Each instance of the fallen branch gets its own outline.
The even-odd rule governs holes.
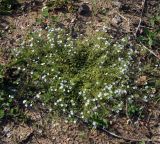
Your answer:
[[[120,139],[122,139],[129,142],[146,142],[144,143],[149,142],[155,142],[153,143],[157,142],[155,143],[160,143],[160,141],[149,139],[138,139],[140,140],[136,139],[132,139],[121,136],[116,134],[112,132],[111,132],[105,128],[100,126],[97,126],[96,128],[114,137]],[[85,124],[90,125],[90,123],[83,120],[83,119],[76,115],[73,116],[75,117]]]
[[[136,139],[126,138],[122,136],[120,136],[112,132],[111,132],[108,130],[104,128],[97,128],[107,133],[116,138],[122,139],[126,141],[133,142],[146,142],[144,143],[149,142],[154,142],[159,143],[160,141],[149,139],[138,139],[140,140]]]

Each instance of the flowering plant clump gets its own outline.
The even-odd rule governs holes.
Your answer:
[[[26,107],[31,106],[36,100],[40,100],[51,107],[51,110],[57,111],[64,114],[67,114],[69,118],[73,118],[75,114],[85,120],[90,120],[94,122],[94,125],[99,124],[107,124],[106,119],[111,113],[118,113],[123,110],[124,104],[123,100],[126,96],[128,87],[126,84],[129,78],[127,75],[129,68],[132,63],[132,58],[133,50],[129,47],[125,47],[127,40],[124,38],[118,42],[112,44],[112,39],[107,36],[102,32],[98,32],[90,39],[86,38],[73,40],[65,31],[59,28],[53,28],[47,27],[47,34],[42,30],[32,33],[28,41],[22,43],[22,47],[19,49],[15,49],[16,59],[11,63],[12,67],[16,67],[19,75],[22,75],[20,79],[17,83],[20,89],[23,89],[22,102]],[[25,83],[25,90],[22,86],[22,82]]]
[[[50,27],[49,26],[44,30],[40,29],[31,33],[28,37],[28,39],[22,42],[20,48],[14,49],[13,59],[9,65],[10,75],[13,77],[9,89],[10,93],[6,93],[5,97],[13,99],[8,106],[17,107],[31,107],[38,101],[40,101],[49,108],[50,111],[55,111],[62,115],[66,115],[70,120],[76,121],[75,116],[92,123],[92,125],[96,127],[98,125],[107,126],[108,122],[106,118],[122,113],[127,113],[131,115],[138,112],[143,109],[142,104],[138,105],[137,100],[145,102],[156,96],[156,94],[152,93],[153,87],[147,85],[139,87],[135,84],[134,86],[134,78],[132,78],[134,69],[138,71],[139,67],[136,67],[134,60],[134,55],[139,52],[133,49],[133,47],[129,45],[126,38],[124,38],[116,42],[102,31],[97,31],[92,38],[82,38],[72,39],[68,33],[63,29]],[[1,110],[8,109],[5,106]],[[127,112],[126,112],[126,103],[128,107]]]
[[[33,30],[22,42],[20,47],[13,50],[13,55],[10,63],[0,69],[0,85],[3,89],[0,89],[0,119],[9,116],[14,116],[19,113],[20,110],[31,107],[39,101],[51,111],[57,112],[58,114],[67,116],[67,119],[72,120],[75,122],[77,117],[87,122],[91,122],[94,127],[101,125],[102,126],[107,126],[109,118],[122,113],[132,116],[136,115],[141,116],[145,108],[145,104],[154,100],[158,101],[159,99],[158,95],[159,80],[153,81],[155,74],[159,76],[159,62],[155,59],[152,65],[148,65],[147,61],[142,61],[138,59],[146,53],[145,49],[132,46],[126,38],[115,41],[112,37],[107,35],[105,26],[100,30],[96,30],[94,36],[82,38],[73,39],[67,31],[69,31],[55,26],[52,26],[47,23],[44,29]],[[48,19],[49,19],[48,7],[44,6],[42,9],[42,21]],[[151,82],[147,79],[149,75]]]

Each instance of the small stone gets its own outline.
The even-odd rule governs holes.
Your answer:
[[[11,129],[7,126],[5,126],[3,130],[5,133],[9,132],[10,130]]]
[[[86,4],[82,4],[79,8],[78,10],[79,14],[85,16],[90,14],[91,12],[91,11],[88,5]]]
[[[112,23],[115,25],[117,25],[121,23],[122,22],[122,18],[120,16],[116,16],[112,19]]]
[[[9,29],[9,25],[8,24],[5,28],[5,30],[8,30]]]
[[[6,135],[9,139],[11,137],[12,133],[7,133]]]
[[[118,1],[113,1],[113,5],[119,8],[122,6],[122,3]]]
[[[130,8],[130,6],[126,4],[124,4],[121,6],[121,10],[125,12],[127,12]]]

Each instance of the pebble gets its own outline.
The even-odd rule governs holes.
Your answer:
[[[91,11],[88,5],[87,4],[83,4],[79,7],[78,12],[79,14],[83,16],[89,15],[91,12]]]

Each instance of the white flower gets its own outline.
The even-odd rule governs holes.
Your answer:
[[[32,44],[31,42],[30,47],[33,47],[33,43]],[[34,50],[31,51],[34,52]]]
[[[71,109],[70,113],[72,116],[74,114],[72,110]]]
[[[68,120],[65,120],[65,123],[68,123]]]
[[[46,78],[46,75],[43,75],[42,78],[42,80]]]
[[[95,128],[97,125],[98,124],[94,121],[93,120],[92,124]]]
[[[100,45],[96,44],[95,46],[96,48],[100,48]]]
[[[85,104],[85,106],[88,106],[90,102],[89,98]]]
[[[93,109],[94,111],[97,110],[97,106],[96,105]]]
[[[40,98],[40,93],[36,94],[36,97],[39,98]]]
[[[98,98],[102,97],[102,93],[101,92],[98,94]]]
[[[23,100],[23,104],[25,104],[27,101],[28,100]]]
[[[124,38],[120,39],[123,41],[121,42],[126,42],[126,39]]]
[[[82,94],[81,90],[80,92],[78,92],[79,95],[83,95]]]
[[[13,95],[9,95],[9,98],[13,99],[15,97]]]
[[[46,8],[47,10],[47,6],[44,6],[42,9],[43,12]]]
[[[96,102],[94,101],[96,101],[95,97],[92,101]]]
[[[41,63],[42,66],[46,64],[45,63]]]

